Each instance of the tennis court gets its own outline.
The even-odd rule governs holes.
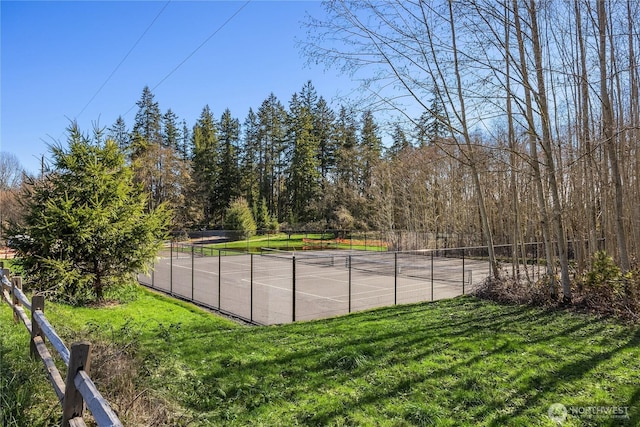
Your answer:
[[[268,325],[323,318],[384,306],[442,299],[458,296],[486,278],[490,272],[487,259],[445,256],[437,251],[365,253],[361,251],[343,251],[299,252],[269,251],[262,254],[248,254],[222,250],[200,253],[192,246],[186,250],[171,247],[158,258],[151,275],[139,275],[140,282],[155,289],[252,322]]]

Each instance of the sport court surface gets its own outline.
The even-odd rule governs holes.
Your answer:
[[[153,272],[148,275],[139,275],[140,282],[153,288],[196,303],[255,323],[267,325],[330,317],[378,307],[450,298],[464,294],[491,274],[488,260],[443,257],[436,251],[395,252],[371,253],[359,251],[344,251],[296,252],[273,251],[262,254],[249,254],[215,250],[204,257],[196,248],[187,253],[171,250],[164,251],[155,263]]]

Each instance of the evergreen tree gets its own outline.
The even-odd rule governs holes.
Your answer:
[[[318,140],[314,134],[313,119],[310,109],[302,96],[293,95],[290,105],[290,139],[292,143],[287,181],[287,189],[289,201],[289,210],[297,222],[306,222],[316,219],[317,212],[313,211],[316,207],[320,192],[320,178],[319,161],[317,156],[318,150]]]
[[[313,111],[318,101],[318,97],[317,92],[310,79],[303,85],[303,87],[299,93],[298,96],[301,107],[306,107],[309,112]]]
[[[218,164],[219,178],[216,184],[216,188],[215,192],[217,196],[216,208],[226,209],[232,201],[240,196],[240,175],[238,155],[238,149],[240,134],[240,125],[239,120],[232,117],[229,109],[226,109],[222,115],[219,124],[219,145]]]
[[[430,145],[433,145],[446,136],[448,132],[447,119],[445,108],[439,91],[436,86],[434,89],[434,94],[430,106],[429,119],[426,125],[426,132],[428,136],[428,141]]]
[[[389,150],[389,157],[394,160],[398,155],[400,153],[408,149],[411,145],[405,133],[400,124],[396,123],[394,127],[394,131],[392,135],[392,144]]]
[[[382,141],[378,134],[378,126],[375,121],[372,112],[368,110],[363,113],[359,148],[362,164],[362,168],[360,180],[361,190],[364,195],[368,192],[372,184],[372,169],[380,162],[382,151]]]
[[[138,108],[132,132],[132,138],[134,157],[148,145],[158,144],[162,144],[162,129],[160,108],[148,86],[145,86],[140,99],[136,104]]]
[[[348,187],[355,187],[359,171],[361,167],[360,160],[357,155],[358,139],[357,133],[358,127],[354,116],[354,112],[342,106],[339,111],[336,127],[336,170],[338,183]]]
[[[161,162],[157,152],[162,142],[162,132],[161,114],[158,104],[149,88],[145,85],[140,100],[136,103],[138,108],[130,140],[130,149],[129,154],[131,159],[135,180],[143,185],[145,191],[148,195],[149,209],[154,209],[161,201],[163,190],[160,176],[163,172]]]
[[[118,116],[112,127],[108,128],[108,132],[107,137],[116,143],[121,151],[124,153],[126,153],[129,147],[130,141],[130,136],[126,128],[126,124],[122,116]]]
[[[431,116],[428,112],[423,112],[420,116],[416,121],[414,132],[415,145],[419,148],[425,147],[429,145],[431,140],[428,130]]]
[[[218,151],[219,143],[217,129],[217,124],[207,104],[203,109],[199,118],[193,130],[192,137],[192,173],[194,188],[193,198],[200,204],[202,212],[202,218],[204,225],[208,226],[213,225],[213,221],[217,215],[224,213],[216,210],[219,206],[217,204],[216,183],[220,176],[218,166]]]
[[[285,144],[287,129],[287,111],[273,93],[261,104],[257,114],[259,126],[258,137],[260,142],[259,157],[260,196],[266,199],[270,214],[275,216],[279,219],[283,218],[283,207],[286,201],[284,190],[284,171],[286,166],[285,159]]]
[[[240,167],[241,183],[240,181],[241,192],[248,202],[254,205],[260,200],[265,200],[259,198],[261,177],[260,176],[261,146],[259,136],[259,125],[257,116],[251,107],[244,123],[244,133],[243,144],[240,155]]]
[[[233,231],[236,239],[247,239],[256,233],[256,224],[246,199],[240,198],[232,202],[225,214],[225,229]]]
[[[315,105],[312,111],[313,117],[313,124],[314,134],[317,140],[318,144],[319,171],[322,178],[322,186],[324,188],[329,178],[330,174],[334,169],[336,164],[336,152],[335,123],[336,117],[334,112],[328,105],[324,98],[320,97],[318,101]]]
[[[61,146],[51,147],[51,153],[55,170],[29,186],[23,197],[26,213],[23,226],[12,229],[19,256],[19,262],[27,276],[29,286],[38,291],[53,293],[63,300],[74,302],[82,301],[91,295],[102,300],[105,288],[135,279],[134,274],[147,268],[162,245],[169,219],[169,211],[162,205],[145,214],[146,196],[133,181],[133,175],[116,143],[108,140],[103,144],[82,135],[75,123],[69,128],[69,141],[67,150]]]
[[[191,220],[187,200],[191,186],[190,165],[185,153],[186,147],[184,137],[186,131],[188,139],[188,129],[183,119],[181,131],[177,115],[169,108],[162,117],[162,143],[149,146],[144,154],[136,160],[136,164],[140,164],[143,158],[147,159],[147,165],[153,169],[149,172],[154,175],[153,197],[156,203],[167,203],[174,212],[174,226],[185,227]]]
[[[428,111],[423,112],[417,120],[415,131],[416,146],[421,147],[433,145],[443,138],[448,134],[448,127],[447,122],[448,120],[442,99],[441,99],[437,88],[435,88],[433,98],[431,99]]]
[[[256,221],[257,229],[260,230],[271,230],[272,228],[273,222],[269,214],[265,199],[264,198],[260,200],[260,203],[256,204],[254,210],[254,216]]]
[[[191,137],[189,129],[186,120],[182,120],[182,127],[181,140],[179,145],[178,152],[181,157],[184,161],[190,160],[191,156],[190,149],[189,151],[190,137]]]
[[[316,90],[311,81],[308,81],[297,95],[297,102],[300,107],[305,107],[312,116],[312,126],[311,133],[318,143],[318,151],[316,155],[319,160],[319,171],[323,180],[326,180],[330,171],[335,165],[335,144],[334,131],[335,113],[331,110],[326,101],[323,97],[318,97]]]
[[[333,182],[333,198],[325,208],[325,212],[331,215],[337,224],[341,223],[338,218],[345,216],[353,217],[358,210],[360,196],[358,183],[358,179],[361,168],[361,160],[358,154],[358,128],[354,111],[342,106],[339,111],[335,129],[336,155],[335,178]]]
[[[162,117],[162,127],[163,131],[162,138],[162,145],[165,147],[170,147],[177,152],[181,151],[180,150],[180,146],[181,140],[180,130],[178,126],[178,118],[176,114],[169,108]]]

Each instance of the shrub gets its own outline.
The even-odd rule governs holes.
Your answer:
[[[225,229],[233,231],[235,239],[246,239],[252,236],[256,233],[257,227],[251,211],[246,200],[244,198],[240,198],[232,202],[226,213],[225,222]]]
[[[610,255],[603,251],[594,254],[591,268],[582,278],[579,284],[579,288],[585,305],[600,312],[615,314],[631,315],[637,318],[640,305],[640,275],[636,272],[623,273]]]
[[[604,252],[594,254],[590,270],[583,275],[576,277],[573,283],[573,290],[572,307],[583,310],[604,315],[610,315],[632,321],[640,321],[640,270],[623,273],[612,258]],[[508,277],[503,277],[499,280],[488,278],[472,292],[478,297],[501,302],[550,306],[558,306],[560,302],[557,297],[551,296],[549,278],[546,276],[533,283]]]

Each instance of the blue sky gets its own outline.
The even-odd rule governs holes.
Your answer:
[[[300,90],[307,80],[312,80],[316,90],[336,107],[341,97],[350,97],[357,85],[347,76],[340,76],[336,70],[325,71],[323,65],[309,67],[295,42],[304,39],[306,31],[302,24],[307,13],[317,16],[323,12],[319,1],[252,1],[243,8],[244,1],[164,1],[101,1],[1,1],[1,59],[0,150],[14,153],[29,172],[38,172],[41,154],[47,155],[47,144],[65,140],[64,128],[75,118],[83,130],[89,131],[96,120],[102,126],[111,126],[119,114],[123,116],[128,127],[132,126],[137,108],[135,104],[146,84],[151,88],[163,112],[170,108],[191,127],[207,103],[218,118],[227,107],[242,122],[251,106],[255,110],[272,91],[286,106],[292,94]],[[176,71],[160,84],[164,78],[240,8],[243,9]],[[111,78],[107,79],[157,16],[156,20]],[[89,102],[106,80],[105,87]]]

